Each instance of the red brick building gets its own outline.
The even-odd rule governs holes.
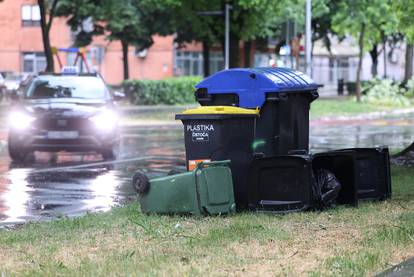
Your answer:
[[[43,52],[43,48],[40,24],[40,15],[36,0],[4,0],[0,5],[0,71],[6,71],[26,73],[36,73],[45,69],[46,62]],[[161,79],[178,75],[202,75],[202,56],[198,46],[189,47],[186,51],[176,50],[174,46],[173,36],[161,37],[155,36],[153,46],[147,51],[137,53],[134,47],[130,47],[129,54],[130,79]],[[118,84],[123,80],[121,44],[117,41],[109,42],[102,36],[94,39],[91,45],[87,47],[88,63],[97,71],[101,73],[109,84]],[[66,18],[54,18],[50,35],[52,46],[64,48],[72,47],[74,35],[66,23]],[[215,71],[222,68],[223,61],[220,53],[212,53],[212,70]],[[71,64],[74,60],[75,54],[59,53],[64,64]],[[57,61],[55,57],[56,66],[58,67]]]

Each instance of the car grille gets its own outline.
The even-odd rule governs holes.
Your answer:
[[[67,145],[80,146],[78,145],[87,146],[92,146],[96,145],[95,141],[90,138],[80,138],[78,139],[35,139],[32,144],[35,145],[47,145],[51,146],[56,145]]]
[[[38,119],[34,122],[34,126],[38,129],[45,130],[90,130],[91,128],[91,123],[88,119],[82,118],[41,118],[43,119]]]

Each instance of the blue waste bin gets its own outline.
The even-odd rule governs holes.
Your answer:
[[[254,152],[266,156],[285,155],[297,150],[308,151],[309,145],[309,115],[310,103],[318,97],[318,85],[303,73],[285,68],[236,68],[218,72],[197,84],[195,95],[198,102],[203,106],[233,106],[252,109],[260,108],[260,117],[256,120],[255,139],[253,144]]]

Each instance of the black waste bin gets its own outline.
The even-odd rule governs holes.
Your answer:
[[[254,210],[277,213],[282,212],[302,211],[312,208],[318,209],[326,207],[326,201],[321,198],[322,194],[318,183],[320,174],[327,173],[339,184],[336,191],[332,190],[336,199],[330,203],[357,206],[359,200],[384,200],[391,197],[391,185],[389,155],[388,148],[384,147],[377,148],[359,148],[343,149],[311,155],[289,155],[255,159],[252,163],[249,174],[248,197],[249,207]]]
[[[345,82],[344,84],[344,79],[338,79],[337,86],[337,90],[338,96],[340,96],[344,94],[344,88]]]
[[[222,105],[253,109],[260,108],[260,116],[256,122],[256,131],[254,143],[254,152],[261,153],[265,156],[286,155],[292,150],[303,150],[308,151],[309,143],[309,115],[310,103],[318,97],[317,89],[318,85],[305,75],[300,72],[285,68],[240,68],[221,71],[209,77],[197,84],[195,95],[198,102],[204,106]]]
[[[313,196],[312,191],[313,181],[311,157],[307,155],[301,156],[293,156],[279,156],[255,159],[252,163],[249,174],[248,199],[250,209],[269,212],[284,212],[303,211],[313,207]]]
[[[384,200],[390,198],[392,194],[390,169],[389,152],[388,147],[378,147],[376,148],[356,148],[335,150],[336,153],[342,153],[346,152],[354,156],[356,163],[356,173],[355,173],[357,185],[357,196],[359,200]]]
[[[333,202],[337,204],[357,206],[358,202],[357,192],[356,159],[353,151],[343,151],[341,152],[332,152],[320,153],[313,155],[286,155],[255,159],[252,163],[250,170],[249,177],[248,196],[249,208],[254,210],[277,213],[281,213],[297,211],[301,211],[313,208],[318,209],[324,207],[321,190],[318,186],[317,179],[320,170],[331,173],[339,184],[340,189]]]
[[[247,207],[247,183],[248,171],[250,164],[253,159],[253,152],[252,145],[254,137],[255,121],[258,115],[258,111],[234,107],[216,106],[210,107],[203,107],[187,110],[180,114],[176,114],[176,119],[180,119],[183,123],[184,131],[187,166],[188,170],[194,169],[199,162],[206,161],[210,161],[231,160],[230,168],[232,172],[236,206],[238,210],[243,209]]]

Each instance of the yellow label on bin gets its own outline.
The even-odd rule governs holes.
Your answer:
[[[245,114],[258,115],[259,113],[259,109],[246,109],[237,107],[229,106],[203,106],[198,108],[185,110],[182,114],[241,114],[241,115]]]
[[[195,170],[194,169],[198,166],[196,165],[202,162],[211,162],[211,160],[209,159],[199,159],[195,160],[189,160],[188,163],[188,167],[189,171]]]

